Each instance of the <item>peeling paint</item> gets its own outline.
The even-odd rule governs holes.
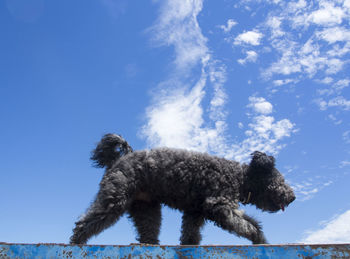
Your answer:
[[[183,259],[210,258],[214,259],[231,258],[288,258],[312,259],[325,258],[350,258],[350,244],[334,244],[312,245],[297,244],[281,245],[263,245],[241,246],[168,246],[144,245],[132,244],[127,246],[109,245],[77,245],[55,244],[22,244],[0,243],[0,259],[29,258],[102,258],[106,259],[113,258],[127,259],[132,258],[149,259],[154,258],[158,259],[165,258]]]

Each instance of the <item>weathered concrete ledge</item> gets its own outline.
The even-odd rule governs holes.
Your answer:
[[[12,259],[13,258],[158,258],[217,258],[305,258],[350,258],[350,244],[336,244],[314,245],[293,244],[283,245],[265,245],[243,246],[170,246],[162,245],[158,246],[146,245],[129,245],[125,246],[111,245],[77,245],[55,244],[24,244],[0,243],[0,258]]]

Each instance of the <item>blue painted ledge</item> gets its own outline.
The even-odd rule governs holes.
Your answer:
[[[170,246],[162,245],[158,246],[146,245],[129,245],[125,246],[111,245],[76,245],[54,244],[20,244],[0,243],[0,258],[12,259],[13,258],[127,258],[148,258],[193,258],[252,258],[302,258],[306,259],[310,258],[350,258],[350,244],[336,244],[314,245],[293,244],[285,245],[265,245],[243,246]]]

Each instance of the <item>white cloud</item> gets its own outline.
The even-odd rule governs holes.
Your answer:
[[[278,121],[272,116],[266,116],[273,111],[273,107],[271,103],[267,102],[264,98],[252,96],[248,98],[250,103],[246,106],[252,110],[253,114],[249,113],[251,117],[251,121],[248,125],[248,129],[245,131],[246,139],[239,143],[233,144],[228,157],[231,157],[238,161],[247,161],[249,157],[249,154],[257,150],[275,155],[284,147],[284,144],[278,143],[287,137],[290,137],[292,133],[296,132],[295,125],[287,119],[283,119]]]
[[[302,9],[304,9],[307,5],[306,1],[304,0],[300,0],[297,2],[289,2],[288,4],[288,8],[289,12],[293,12],[296,13]]]
[[[279,80],[274,80],[273,82],[274,86],[280,86],[292,83],[294,83],[294,84],[298,82],[298,80],[296,79],[277,79]]]
[[[347,42],[343,45],[342,46],[339,44],[332,45],[332,47],[331,49],[327,51],[327,55],[329,55],[329,57],[339,57],[341,58],[347,54],[350,53],[350,40],[347,41],[349,42]]]
[[[343,4],[344,7],[350,9],[350,0],[345,0]]]
[[[345,62],[337,58],[331,58],[333,59],[328,59],[327,62],[321,62],[328,66],[329,67],[325,70],[326,74],[335,74],[342,70],[343,66],[344,66]]]
[[[255,51],[249,50],[251,51],[246,51],[246,57],[243,59],[238,59],[238,63],[242,64],[243,65],[248,62],[256,62],[258,55]]]
[[[316,81],[321,83],[324,84],[329,84],[333,82],[335,80],[333,78],[329,77],[325,77],[324,79],[320,80],[316,80]]]
[[[320,25],[324,25],[328,26],[336,24],[341,24],[344,16],[345,16],[344,10],[343,9],[339,7],[335,7],[333,3],[322,1],[320,2],[321,8],[313,12],[308,16],[308,20],[313,23]]]
[[[287,119],[275,122],[275,118],[271,116],[261,115],[252,117],[252,122],[247,125],[249,129],[245,131],[247,137],[241,142],[232,146],[230,157],[232,157],[238,161],[247,161],[249,157],[249,154],[257,150],[271,154],[276,155],[284,146],[284,144],[277,143],[283,139],[283,138],[288,137],[294,132],[295,125],[293,124]]]
[[[285,75],[289,75],[299,73],[305,74],[311,78],[319,72],[322,71],[326,74],[335,74],[342,70],[347,61],[331,56],[329,52],[322,52],[318,43],[311,40],[309,40],[302,45],[294,41],[282,40],[283,41],[274,44],[275,49],[282,55],[277,62],[272,63],[263,73],[263,76],[268,79],[276,74]]]
[[[350,82],[350,80],[348,79],[343,79],[339,80],[335,83],[329,88],[317,90],[320,95],[332,95],[336,94],[339,95],[342,93],[343,89],[349,86]],[[319,82],[327,84],[331,83],[333,80],[329,80],[328,81],[326,77],[324,80],[319,81]]]
[[[298,1],[281,1],[273,6],[266,16],[265,21],[256,25],[254,31],[258,31],[263,34],[266,39],[264,49],[270,49],[269,53],[273,52],[278,55],[274,60],[263,69],[261,73],[264,79],[268,80],[272,79],[275,86],[283,85],[284,83],[282,76],[297,77],[299,81],[307,78],[317,80],[320,78],[334,78],[336,74],[344,70],[349,63],[350,45],[350,30],[349,26],[350,18],[350,11],[348,1],[333,1],[323,0],[312,2],[301,0]],[[264,52],[259,52],[262,60]],[[270,91],[277,92],[275,88]]]
[[[288,119],[284,119],[275,123],[275,124],[272,130],[274,134],[275,139],[277,140],[281,139],[285,137],[290,137],[292,130],[294,126]]]
[[[317,37],[322,39],[326,41],[331,44],[338,42],[349,41],[350,41],[350,30],[347,29],[342,27],[333,27],[331,28],[327,28],[321,31],[317,32],[316,33]]]
[[[341,79],[331,84],[331,87],[320,89],[317,90],[318,94],[322,96],[322,98],[319,98],[313,101],[319,106],[320,110],[326,110],[331,107],[335,107],[344,110],[350,110],[350,100],[348,100],[344,97],[342,95],[343,90],[348,87],[349,87],[350,83],[350,80],[348,78],[342,79]],[[328,117],[337,125],[342,123],[342,120],[337,120],[334,115],[330,114]],[[334,79],[330,79],[324,78],[326,79],[320,80],[317,82],[324,83],[332,83]]]
[[[343,6],[346,10],[347,9],[348,12],[350,12],[350,0],[345,0],[343,4]]]
[[[220,25],[219,28],[220,28],[226,33],[230,32],[232,28],[236,25],[237,25],[237,22],[232,19],[230,19],[228,20],[226,25]]]
[[[328,107],[339,107],[345,110],[350,110],[350,100],[345,99],[343,96],[338,96],[328,101]]]
[[[319,106],[320,110],[326,110],[328,107],[328,103],[324,100],[321,98],[314,100],[314,102]]]
[[[271,30],[272,38],[276,38],[285,35],[285,32],[281,29],[282,19],[280,17],[272,16],[274,17],[269,17],[266,22],[266,24]]]
[[[255,46],[256,46],[260,45],[260,41],[263,36],[263,34],[257,31],[249,31],[238,35],[235,39],[234,42],[235,45],[248,44]]]
[[[202,0],[192,0],[190,1],[175,0],[171,1],[163,1],[162,3],[160,15],[156,24],[150,29],[153,33],[155,41],[162,45],[173,45],[175,48],[176,56],[175,63],[178,69],[187,69],[193,65],[197,64],[201,60],[206,57],[208,53],[208,49],[206,45],[207,40],[201,32],[197,19],[197,15],[202,9]]]
[[[209,66],[209,79],[211,83],[213,86],[214,93],[213,97],[210,102],[210,119],[214,121],[221,121],[225,119],[226,117],[226,113],[224,110],[224,104],[225,106],[227,100],[227,96],[225,92],[223,87],[225,82],[226,82],[226,67],[218,61],[213,61]]]
[[[189,93],[185,93],[185,90],[174,92],[166,96],[163,96],[159,99],[157,104],[149,108],[147,112],[148,123],[144,127],[143,132],[147,137],[150,146],[163,146],[190,149],[204,152],[214,148],[212,145],[216,145],[215,141],[217,141],[219,136],[222,132],[223,128],[223,124],[217,124],[215,128],[208,128],[204,127],[203,112],[201,105],[201,101],[205,94],[203,87],[207,81],[204,75],[197,84]]]
[[[321,110],[325,110],[329,108],[330,107],[336,107],[345,110],[350,110],[350,100],[345,99],[343,96],[338,96],[336,97],[331,99],[327,101],[321,98],[315,100],[315,103],[318,104],[318,105]]]
[[[275,74],[289,75],[294,73],[301,72],[302,70],[302,66],[298,60],[298,58],[296,55],[296,51],[294,48],[293,44],[289,45],[291,46],[282,46],[278,47],[276,46],[278,50],[282,53],[282,55],[279,61],[272,63],[269,68],[266,69],[263,73],[263,77],[268,78]]]
[[[342,214],[334,217],[328,223],[323,223],[323,227],[321,229],[314,231],[310,231],[307,235],[301,242],[304,243],[320,243],[324,244],[329,243],[350,243],[350,209]]]
[[[253,118],[253,123],[250,123],[249,126],[251,130],[246,131],[246,133],[248,136],[252,136],[253,132],[256,132],[259,136],[267,139],[269,136],[273,127],[273,123],[275,119],[271,116],[260,115]]]
[[[250,104],[247,106],[251,108],[257,113],[266,115],[271,113],[273,108],[272,104],[265,100],[265,99],[261,97],[257,97],[251,96],[253,97],[249,97]]]

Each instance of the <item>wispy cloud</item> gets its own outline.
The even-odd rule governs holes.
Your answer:
[[[346,160],[340,162],[340,166],[338,167],[343,168],[349,166],[350,166],[350,161]]]
[[[288,79],[278,79],[273,81],[273,85],[276,86],[280,86],[292,83],[294,83],[294,84],[298,82],[300,80],[296,79],[286,78]]]
[[[333,111],[325,117],[336,125],[345,124],[339,117],[342,113],[350,110],[350,101],[347,94],[350,79],[344,75],[350,63],[350,0],[333,1],[329,0],[311,1],[302,0],[288,1],[270,0],[266,1],[256,0],[242,0],[236,6],[249,12],[252,16],[256,17],[258,13],[253,7],[260,3],[271,8],[260,22],[258,22],[248,31],[261,33],[261,37],[256,37],[256,41],[248,34],[243,33],[231,38],[230,42],[235,49],[243,49],[243,54],[253,50],[260,59],[267,61],[261,69],[261,77],[272,84],[267,88],[272,93],[292,87],[284,87],[289,84],[296,84],[307,80],[319,83],[314,90],[316,97],[313,101],[324,111]],[[321,190],[333,183],[333,178],[316,177],[295,179],[299,176],[291,175],[296,193],[299,201],[310,199]],[[270,125],[274,125],[276,121],[269,113],[249,117],[251,121],[248,125],[248,129],[241,125],[242,130],[246,130],[247,139],[242,142],[253,143],[253,138],[248,141],[250,134],[258,133],[260,141],[267,134],[272,134],[267,138],[274,139],[273,131],[266,131]],[[281,135],[288,136],[285,132],[292,134],[295,130],[295,126],[292,122],[283,120],[285,127],[281,131]],[[238,63],[248,65],[248,58],[241,58]],[[274,148],[282,144],[280,139],[279,143],[274,145]],[[255,118],[259,118],[259,122],[254,123]],[[253,102],[249,108],[254,109]]]
[[[327,222],[323,222],[321,228],[317,230],[313,231],[308,231],[305,238],[300,241],[303,243],[324,243],[322,244],[329,243],[350,243],[350,210],[347,211],[339,215],[334,216],[332,219]]]
[[[316,82],[323,83],[321,84],[326,84],[326,85],[331,83],[335,80],[331,77],[328,76],[322,79],[316,79]]]
[[[336,125],[340,125],[343,121],[344,120],[339,119],[333,114],[329,114],[328,117],[331,121],[334,121],[332,122]]]
[[[202,1],[197,0],[187,1],[178,0],[162,2],[160,16],[155,24],[151,29],[158,44],[175,46],[175,73],[166,81],[161,83],[160,90],[154,95],[154,101],[148,108],[146,112],[147,121],[142,130],[143,135],[151,147],[160,146],[176,147],[208,152],[239,161],[246,161],[254,150],[258,150],[272,154],[277,154],[284,146],[281,141],[295,132],[295,125],[287,119],[276,120],[273,115],[273,105],[264,98],[255,96],[249,97],[247,108],[248,112],[249,122],[246,127],[240,122],[240,129],[244,131],[246,137],[241,141],[232,143],[231,138],[226,131],[228,127],[226,120],[226,112],[224,108],[227,100],[227,96],[224,89],[224,85],[227,79],[225,65],[218,60],[214,60],[206,44],[207,40],[203,35],[197,21],[197,17],[202,7]],[[257,31],[251,31],[239,35],[236,39],[237,44],[259,45],[262,34]],[[192,84],[184,83],[182,79],[185,73],[193,78],[198,78],[198,74],[190,73],[195,67],[197,72],[200,67],[200,78]],[[253,51],[247,53],[246,62],[256,60],[257,54]],[[204,107],[203,99],[208,96],[210,91],[211,95],[208,107]],[[231,22],[227,24],[226,31],[235,23]]]
[[[281,27],[282,23],[282,18],[274,16],[272,16],[268,18],[266,22],[266,26],[271,29],[271,37],[274,39],[282,36],[286,34],[282,29]]]
[[[342,96],[338,96],[327,100],[325,100],[321,98],[315,100],[321,110],[326,110],[331,107],[336,107],[345,110],[350,110],[350,100],[349,100]]]
[[[332,83],[334,79],[330,79],[326,78],[320,82],[324,83],[328,83],[328,85],[332,85],[329,87],[320,89],[316,92],[322,97],[315,99],[315,103],[319,106],[320,110],[326,110],[329,108],[334,107],[339,108],[343,110],[350,110],[350,100],[348,100],[343,96],[342,95],[343,90],[349,86],[350,84],[350,80],[348,79],[343,79],[336,81],[338,82]]]
[[[318,44],[312,39],[310,39],[302,45],[301,45],[295,41],[285,40],[281,40],[284,42],[276,42],[273,44],[275,49],[281,54],[281,58],[277,61],[273,63],[263,72],[263,76],[268,79],[275,75],[285,75],[283,76],[299,73],[306,74],[309,78],[313,78],[318,72],[322,72],[328,75],[335,74],[342,70],[346,61],[340,59],[336,57],[329,56],[327,52],[322,52]]]
[[[344,141],[349,144],[350,144],[350,130],[346,131],[345,131],[342,136]]]
[[[257,24],[253,30],[238,35],[233,41],[234,45],[247,46],[251,47],[257,54],[262,56],[268,48],[279,55],[267,67],[262,70],[262,77],[268,80],[272,79],[276,82],[282,82],[277,80],[284,80],[286,76],[291,77],[304,77],[318,80],[322,77],[329,77],[343,71],[349,62],[350,46],[350,27],[349,29],[350,15],[348,0],[344,1],[332,1],[324,0],[313,2],[302,0],[297,1],[267,1],[267,3],[273,6],[264,21]],[[246,6],[258,2],[245,0],[240,2]],[[267,39],[261,45],[261,40],[262,36]]]
[[[217,60],[209,64],[209,69],[208,74],[211,85],[212,84],[214,92],[213,97],[210,102],[210,108],[209,106],[210,114],[210,119],[214,121],[221,121],[225,120],[227,113],[223,110],[227,100],[227,96],[224,90],[224,85],[226,81],[226,67]]]
[[[220,25],[219,28],[223,30],[226,33],[230,32],[233,27],[237,25],[237,22],[235,21],[236,20],[230,19],[228,20],[226,25]]]
[[[293,181],[292,180],[291,185],[296,195],[298,201],[306,201],[311,199],[312,198],[319,192],[326,187],[334,183],[334,181],[329,179],[328,180],[323,177],[319,176],[315,176],[317,177],[308,177],[305,179],[298,181]]]
[[[163,45],[170,45],[175,47],[175,71],[168,81],[162,82],[160,87],[161,91],[154,96],[154,103],[146,110],[147,122],[144,126],[142,132],[150,146],[168,146],[203,151],[213,151],[220,150],[224,142],[223,137],[226,127],[225,118],[226,114],[223,108],[226,102],[226,96],[223,86],[226,80],[226,69],[224,65],[211,57],[206,44],[207,40],[202,33],[197,20],[197,16],[202,9],[202,1],[197,0],[187,1],[165,1],[161,3],[161,13],[156,23],[151,29],[157,43]],[[210,121],[205,121],[202,100],[207,95],[206,87],[211,87],[212,97],[208,108]],[[191,74],[192,69],[199,66],[201,70],[199,79],[193,84],[184,83],[182,78],[190,76],[195,79],[198,75]],[[234,26],[230,22],[227,26]]]
[[[205,94],[203,88],[206,82],[206,77],[203,73],[201,78],[197,83],[188,93],[184,89],[168,93],[163,96],[159,96],[157,103],[150,107],[147,112],[148,121],[144,128],[143,132],[146,136],[150,146],[164,146],[191,149],[202,151],[207,151],[210,145],[214,143],[215,140],[220,132],[220,125],[212,129],[204,127],[203,112],[201,105],[201,101]]]
[[[255,51],[251,50],[250,51],[246,51],[246,56],[244,59],[240,59],[236,60],[239,61],[237,62],[243,65],[248,62],[256,62],[258,55]]]
[[[187,1],[176,0],[172,1],[162,1],[161,6],[160,15],[157,22],[151,29],[155,41],[161,45],[174,46],[176,55],[175,62],[177,69],[187,69],[204,59],[206,59],[208,54],[208,49],[206,45],[207,40],[202,33],[197,20],[198,13],[202,10],[203,2],[202,0],[193,0]]]
[[[251,153],[256,150],[258,150],[272,154],[277,154],[285,145],[279,142],[287,137],[290,137],[292,133],[297,131],[294,124],[289,119],[283,119],[278,121],[270,114],[273,112],[273,108],[272,104],[261,97],[253,96],[249,97],[249,104],[246,106],[251,109],[248,114],[251,122],[248,125],[248,129],[245,130],[246,138],[241,142],[232,145],[231,152],[232,152],[231,157],[232,157],[239,161],[246,161]]]

